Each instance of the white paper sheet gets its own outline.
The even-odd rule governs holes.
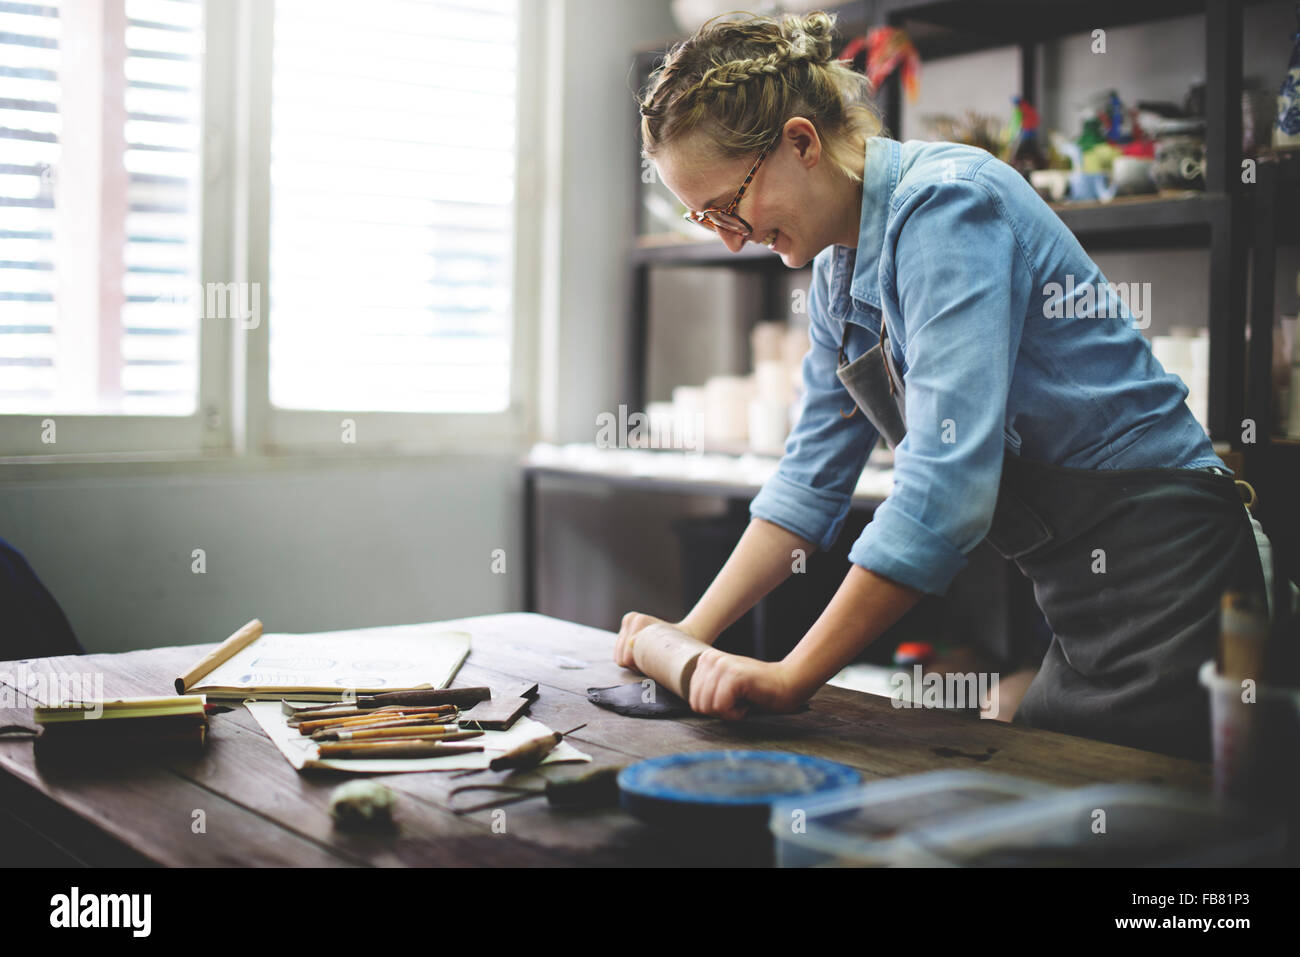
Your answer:
[[[190,692],[243,700],[239,689],[263,689],[277,698],[306,689],[324,689],[325,694],[376,693],[397,689],[424,687],[443,688],[448,686],[470,651],[470,633],[447,629],[436,622],[305,634],[265,634],[221,664],[192,687]]]
[[[290,726],[279,702],[249,700],[244,703],[259,725],[296,770],[323,768],[365,774],[464,770],[486,768],[491,759],[522,743],[550,733],[553,729],[530,718],[521,716],[508,731],[485,731],[483,735],[464,742],[483,746],[484,751],[433,758],[407,759],[319,759],[317,746],[295,728]],[[591,762],[592,758],[563,740],[541,763]]]

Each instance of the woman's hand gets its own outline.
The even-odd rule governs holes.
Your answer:
[[[666,624],[694,638],[708,642],[706,638],[696,633],[686,622],[670,623],[651,615],[634,612],[630,612],[624,615],[616,642],[614,657],[616,663],[622,667],[636,670],[632,652],[632,637],[646,627],[656,624]]]
[[[742,719],[751,707],[770,712],[780,713],[796,711],[802,702],[791,683],[788,666],[783,662],[767,662],[710,649],[701,654],[690,682],[689,703],[693,711],[732,720]]]

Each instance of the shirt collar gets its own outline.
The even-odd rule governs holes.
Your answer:
[[[883,137],[871,137],[866,141],[858,244],[856,249],[837,245],[834,252],[831,284],[832,314],[841,319],[848,315],[848,296],[881,309],[878,273],[890,205],[900,176],[901,160],[901,146],[897,141]]]

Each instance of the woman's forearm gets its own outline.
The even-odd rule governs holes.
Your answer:
[[[793,692],[799,701],[806,700],[919,601],[924,593],[895,582],[858,565],[853,565],[832,600],[807,633],[784,659]]]
[[[680,624],[702,640],[712,644],[721,633],[791,574],[800,549],[805,558],[815,550],[815,545],[774,523],[755,518],[750,523],[729,558],[704,594]]]

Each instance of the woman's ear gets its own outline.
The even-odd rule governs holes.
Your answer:
[[[822,145],[815,126],[810,120],[802,116],[793,116],[787,120],[783,127],[782,142],[793,146],[796,156],[801,164],[809,169],[817,165],[820,160]]]

